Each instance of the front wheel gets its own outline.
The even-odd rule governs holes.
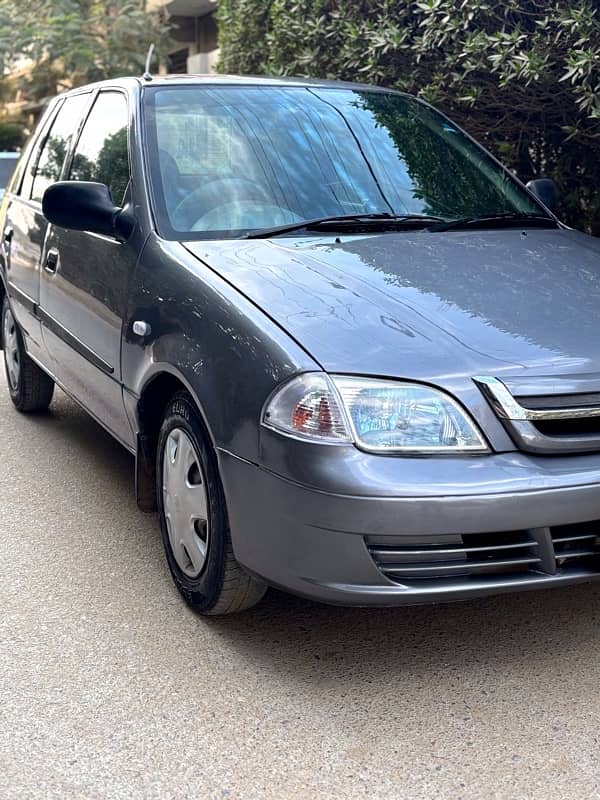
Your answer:
[[[30,359],[26,352],[21,332],[11,310],[7,297],[5,297],[2,308],[2,342],[6,375],[11,399],[16,409],[24,413],[47,410],[52,399],[54,388],[54,381]]]
[[[175,394],[168,406],[160,432],[157,451],[157,498],[163,543],[174,582],[187,603],[200,613],[214,615],[234,613],[249,608],[259,602],[267,587],[253,578],[240,567],[233,554],[223,491],[218,474],[216,460],[197,409],[186,392]]]

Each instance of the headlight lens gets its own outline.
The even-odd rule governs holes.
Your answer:
[[[334,376],[332,380],[342,398],[352,430],[354,440],[361,448],[372,451],[423,452],[447,452],[484,451],[488,449],[482,436],[466,414],[454,400],[443,392],[422,385],[403,382],[340,376]]]
[[[328,376],[323,373],[306,373],[291,380],[278,390],[266,405],[262,423],[285,434],[323,443],[354,443],[362,449],[374,452],[438,453],[473,451],[488,451],[485,441],[469,417],[454,400],[443,392],[418,384],[397,381],[341,376]]]

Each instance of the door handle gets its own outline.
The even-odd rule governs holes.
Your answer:
[[[5,250],[6,267],[9,271],[11,267],[11,244],[13,239],[14,231],[10,225],[6,225],[3,232],[2,240]]]
[[[50,273],[56,273],[58,267],[59,259],[59,252],[55,249],[50,249],[47,254],[45,264],[45,270]]]

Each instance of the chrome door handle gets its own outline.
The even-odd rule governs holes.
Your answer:
[[[45,271],[52,273],[56,273],[58,267],[59,259],[59,254],[57,250],[51,248],[47,254],[45,264]]]

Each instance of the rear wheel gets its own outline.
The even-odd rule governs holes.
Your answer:
[[[209,443],[200,417],[189,395],[183,392],[174,396],[167,407],[159,436],[157,455],[157,497],[163,542],[173,580],[188,604],[201,613],[213,615],[234,613],[249,608],[261,600],[267,587],[253,578],[240,567],[233,554],[222,487],[219,479],[215,455]]]
[[[30,359],[25,350],[23,338],[9,305],[5,296],[2,308],[2,339],[5,367],[9,391],[14,406],[23,413],[46,410],[52,399],[54,388],[54,381]]]

